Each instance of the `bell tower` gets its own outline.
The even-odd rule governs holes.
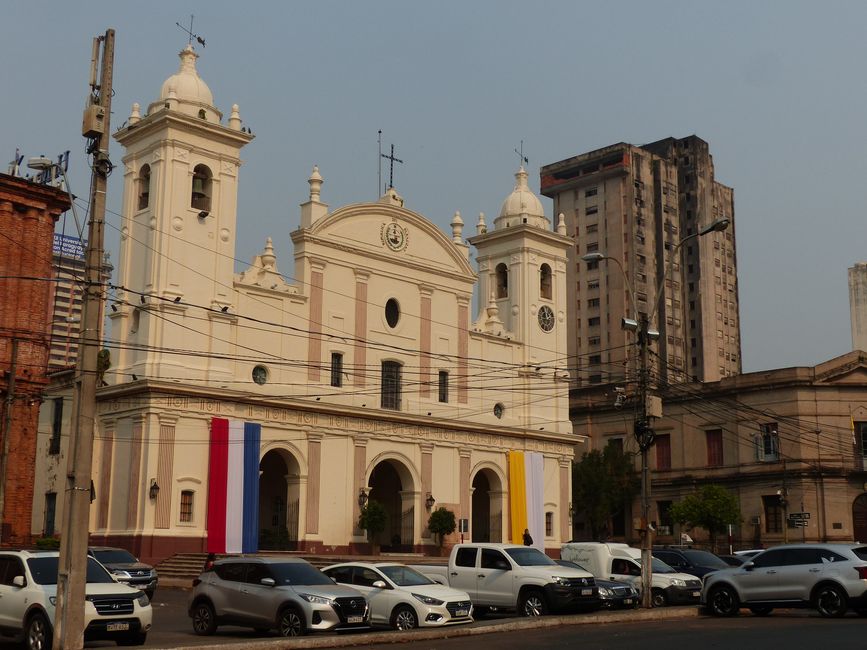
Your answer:
[[[206,359],[199,361],[159,352],[165,348],[206,349],[206,342],[197,338],[217,337],[227,327],[232,307],[238,173],[241,164],[240,149],[254,138],[247,128],[243,128],[237,105],[233,105],[226,125],[222,123],[223,115],[214,105],[212,93],[195,68],[198,56],[190,44],[180,52],[180,69],[163,83],[159,96],[142,117],[139,104],[134,104],[126,125],[114,135],[124,149],[124,176],[123,221],[117,283],[129,291],[118,291],[116,309],[110,312],[113,339],[124,342],[112,365],[117,372],[131,375],[184,377],[197,376],[211,362]]]

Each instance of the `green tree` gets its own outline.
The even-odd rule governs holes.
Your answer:
[[[613,513],[621,512],[627,503],[631,502],[640,489],[640,481],[631,459],[618,447],[609,444],[603,451],[594,450],[584,454],[581,461],[573,464],[573,503],[576,513],[583,513],[593,539],[599,539]]]
[[[431,513],[427,526],[430,532],[438,535],[439,546],[442,547],[445,536],[454,532],[456,528],[456,521],[454,512],[443,507],[440,507]]]
[[[361,510],[358,526],[367,532],[368,539],[375,549],[374,553],[378,552],[379,540],[379,536],[385,529],[388,517],[385,507],[380,503],[376,501],[370,500]]]
[[[690,528],[696,527],[703,528],[708,532],[712,550],[716,550],[716,535],[724,530],[730,524],[736,524],[740,522],[741,516],[738,500],[735,494],[718,485],[704,485],[694,494],[690,494],[672,505],[669,512],[673,520]]]

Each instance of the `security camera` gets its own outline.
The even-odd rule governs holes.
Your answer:
[[[203,210],[199,212],[198,217],[200,219],[204,219],[208,217],[209,215],[209,211],[205,210]]]

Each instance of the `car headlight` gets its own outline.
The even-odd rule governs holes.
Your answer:
[[[121,579],[125,578],[126,579],[130,579],[131,575],[125,570],[116,569],[111,571],[111,574],[116,577]]]
[[[327,605],[333,605],[333,600],[329,598],[324,597],[310,594],[299,594],[301,598],[305,599],[308,602],[316,604]]]
[[[676,579],[672,578],[671,581],[672,586],[683,587],[687,586],[686,585],[686,581],[681,579]]]
[[[443,605],[444,601],[431,597],[420,594],[413,593],[412,596],[424,604],[429,605],[438,606]]]
[[[553,576],[552,581],[556,584],[564,586],[571,586],[572,582],[572,578],[559,576]]]
[[[138,603],[141,607],[145,607],[149,605],[150,602],[148,597],[145,592],[141,592],[136,599]]]
[[[610,597],[612,594],[610,590],[604,587],[599,586],[601,587],[598,587],[598,592],[600,596]]]

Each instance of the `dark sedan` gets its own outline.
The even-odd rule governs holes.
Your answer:
[[[599,606],[604,609],[622,609],[637,608],[640,603],[640,594],[630,583],[606,580],[596,578],[595,582],[598,588]],[[559,565],[586,571],[584,567],[574,562],[566,560],[555,560]]]

